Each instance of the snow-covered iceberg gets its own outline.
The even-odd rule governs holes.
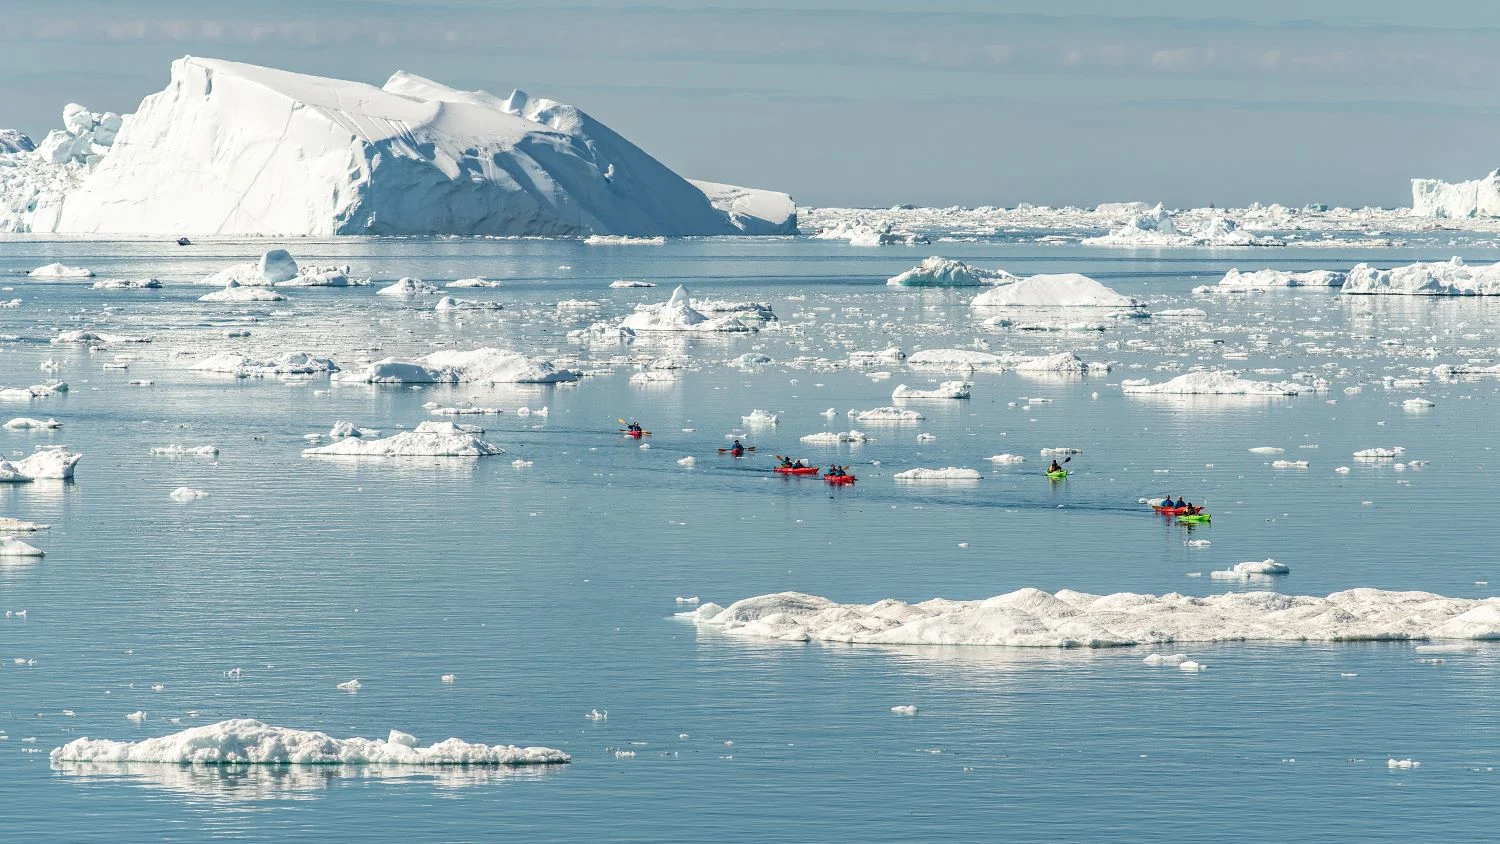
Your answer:
[[[683,286],[677,286],[667,303],[640,305],[618,325],[619,329],[637,332],[744,333],[756,330],[734,314],[711,318],[693,307],[687,289]]]
[[[1360,264],[1351,269],[1340,293],[1351,295],[1375,295],[1487,296],[1500,294],[1500,263],[1470,267],[1461,258],[1455,257],[1446,262],[1418,262],[1385,270],[1378,269],[1366,264]]]
[[[558,367],[549,361],[529,357],[513,351],[485,347],[467,351],[441,350],[409,361],[387,358],[367,365],[363,368],[336,373],[333,380],[345,383],[385,383],[450,384],[551,383],[575,381],[579,376],[578,372]]]
[[[988,270],[959,261],[933,256],[925,259],[918,265],[887,280],[888,286],[919,287],[977,287],[1002,284],[1017,280],[1017,277],[1003,270]]]
[[[791,231],[795,226],[790,197],[714,184],[710,195],[577,108],[517,91],[504,99],[482,91],[460,91],[399,70],[381,87],[189,55],[174,62],[167,88],[146,98],[135,113],[125,117],[111,148],[83,179],[30,221],[31,230],[83,233],[266,235],[405,234],[686,236]]]
[[[230,374],[240,378],[261,377],[272,375],[307,375],[338,372],[340,368],[334,361],[305,352],[289,352],[272,359],[262,359],[231,353],[219,353],[192,364],[188,369],[200,372]]]
[[[913,604],[891,598],[872,604],[840,604],[822,597],[788,591],[748,598],[724,607],[710,602],[679,615],[707,629],[740,636],[801,642],[812,641],[907,645],[977,645],[1023,647],[1109,647],[1167,643],[1246,641],[1333,641],[1484,640],[1500,638],[1500,598],[1464,599],[1417,591],[1404,592],[1359,588],[1319,597],[1285,595],[1272,592],[1235,592],[1205,597],[1121,593],[1100,596],[1066,589],[1053,593],[1026,588],[980,601],[935,599]]]
[[[908,481],[974,481],[982,479],[982,474],[976,470],[968,468],[948,467],[946,468],[915,468],[897,473],[893,476],[895,480]]]
[[[1199,288],[1206,292],[1240,292],[1273,288],[1310,287],[1333,288],[1343,286],[1347,273],[1327,270],[1316,270],[1301,272],[1294,272],[1271,269],[1243,272],[1236,268],[1231,268],[1215,287]]]
[[[249,719],[234,719],[191,728],[164,736],[134,742],[79,738],[51,751],[50,759],[54,764],[74,762],[107,763],[147,763],[179,765],[519,765],[569,763],[570,755],[552,748],[475,744],[452,738],[424,747],[411,735],[393,729],[386,740],[359,738],[338,739],[321,732],[275,726]]]
[[[976,308],[1083,308],[1106,308],[1136,310],[1144,308],[1144,303],[1119,293],[1095,280],[1078,273],[1034,275],[1013,283],[996,287],[978,294],[970,304]]]
[[[937,388],[929,389],[915,389],[903,384],[897,386],[892,393],[893,400],[958,399],[969,399],[971,394],[972,383],[967,381],[944,381]]]
[[[1500,216],[1500,170],[1494,170],[1481,179],[1451,183],[1436,179],[1412,179],[1412,215],[1453,219]]]
[[[481,439],[461,426],[447,421],[424,421],[413,430],[378,439],[359,437],[348,437],[326,446],[305,449],[302,453],[307,456],[379,457],[478,457],[499,455],[506,453],[499,446]]]
[[[1293,383],[1281,383],[1243,379],[1238,373],[1230,371],[1200,371],[1186,373],[1166,381],[1153,384],[1143,380],[1121,382],[1122,392],[1128,395],[1242,395],[1287,396],[1296,395],[1310,388]]]

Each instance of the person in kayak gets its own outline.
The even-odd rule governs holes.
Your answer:
[[[739,439],[735,439],[729,453],[735,457],[739,457],[743,455],[745,451],[744,447]]]
[[[792,459],[788,457],[782,457],[781,460],[780,467],[786,469],[791,469],[796,467]]]
[[[1049,474],[1052,473],[1064,471],[1062,466],[1054,458],[1048,470],[1047,470]]]
[[[824,474],[829,477],[843,477],[844,473],[843,469],[836,465],[834,465]]]
[[[633,434],[642,432],[642,427],[636,422],[632,421],[627,425],[626,432]]]

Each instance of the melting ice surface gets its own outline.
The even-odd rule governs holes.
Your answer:
[[[727,840],[799,840],[833,828],[863,839],[1089,840],[1122,828],[1121,838],[1193,839],[1207,806],[1223,824],[1290,841],[1347,837],[1347,819],[1326,809],[1352,801],[1393,837],[1458,840],[1487,828],[1495,758],[1490,704],[1500,653],[1489,639],[1496,528],[1481,514],[1497,490],[1493,450],[1500,302],[1481,296],[1342,296],[1335,285],[1246,284],[1210,292],[1230,272],[1389,269],[1461,255],[1472,268],[1500,261],[1491,233],[1424,230],[1418,221],[1286,211],[1280,228],[1239,213],[1241,227],[1294,246],[1148,252],[1076,244],[1125,225],[1127,212],[858,212],[932,243],[860,247],[833,240],[673,240],[649,246],[493,240],[3,242],[0,259],[0,355],[0,421],[37,420],[0,430],[1,457],[40,476],[0,486],[0,532],[46,555],[0,556],[0,783],[8,836],[85,838],[104,824],[116,840],[309,837],[387,817],[389,836],[455,840],[492,827],[538,838],[657,840],[705,826]],[[238,718],[382,748],[392,724],[415,736],[552,748],[573,760],[561,766],[346,764],[195,765],[51,760],[53,748],[145,748]],[[931,255],[1025,277],[1079,272],[1155,315],[988,313],[969,306],[981,289],[887,285]],[[683,623],[678,595],[729,602],[789,592],[833,598],[827,636],[764,638]],[[207,278],[281,245],[304,267],[333,268],[361,284],[276,287],[286,302],[202,303]],[[964,613],[1055,637],[1072,623],[1115,648],[966,646]],[[351,436],[356,453],[384,441],[490,443],[503,457],[303,457]],[[619,331],[634,313],[659,314],[680,285],[706,321],[733,315],[745,331]],[[404,276],[435,286],[484,277],[460,296],[504,309],[435,309],[439,296],[379,296]],[[841,487],[769,472],[774,453],[848,467],[859,483]],[[963,604],[920,625],[928,644],[892,643],[890,619],[938,596]],[[1141,503],[1171,495],[1208,507],[1212,525],[1181,526]],[[96,289],[88,279],[26,275],[55,262],[109,279],[158,279],[160,288]],[[952,468],[979,472],[982,481],[896,482],[899,473]],[[651,429],[650,450],[619,435],[621,417]],[[1025,606],[967,606],[1033,587]],[[804,616],[756,619],[774,630],[812,629]],[[757,450],[741,460],[718,453],[737,436]],[[1064,482],[1040,476],[1054,455],[1073,472]],[[1178,212],[1179,231],[1200,232],[1209,221]],[[813,223],[857,213],[816,208]]]

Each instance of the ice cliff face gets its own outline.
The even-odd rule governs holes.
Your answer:
[[[1496,170],[1477,180],[1452,183],[1434,179],[1412,179],[1412,211],[1413,215],[1445,218],[1500,217],[1500,170]]]
[[[697,187],[581,110],[517,91],[504,100],[482,91],[461,91],[400,71],[382,88],[212,59],[186,57],[173,62],[170,84],[124,119],[107,155],[96,159],[80,184],[63,192],[53,211],[28,220],[31,230],[82,233],[218,234],[232,235],[453,234],[570,236],[597,233],[635,236],[795,233],[795,208],[786,195],[709,183]],[[104,123],[90,115],[94,142]]]

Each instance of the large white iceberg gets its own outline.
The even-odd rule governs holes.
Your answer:
[[[386,740],[359,738],[337,739],[324,733],[270,725],[252,719],[234,719],[187,729],[174,734],[133,742],[79,738],[51,751],[50,758],[53,763],[81,762],[102,763],[153,763],[179,765],[516,765],[567,763],[571,756],[554,748],[475,744],[452,738],[425,747],[412,735],[393,729]]]
[[[1108,308],[1135,310],[1142,308],[1144,303],[1119,293],[1093,279],[1078,273],[1034,275],[1013,283],[996,287],[978,294],[971,303],[971,307],[1016,308],[1048,308],[1071,307]]]
[[[1152,384],[1143,380],[1121,382],[1122,391],[1128,395],[1250,395],[1283,396],[1297,395],[1308,388],[1292,383],[1281,383],[1243,379],[1237,372],[1216,370],[1189,372],[1166,381]]]
[[[972,383],[967,381],[944,381],[935,389],[915,389],[903,384],[897,386],[892,393],[893,400],[960,399],[969,399],[971,394]]]
[[[36,213],[29,226],[35,231],[249,235],[415,234],[547,235],[609,234],[683,236],[795,230],[790,197],[711,184],[712,197],[581,110],[519,91],[504,99],[482,91],[461,91],[400,71],[380,87],[189,55],[174,62],[168,87],[144,100],[134,115],[126,116],[108,154],[46,214]],[[777,217],[760,223],[756,213]]]
[[[498,446],[479,438],[462,427],[448,421],[427,421],[419,424],[414,430],[399,433],[387,438],[376,439],[360,437],[348,437],[326,446],[305,449],[302,453],[309,456],[380,457],[479,457],[505,454],[504,450]]]
[[[1481,179],[1451,183],[1436,179],[1412,179],[1412,215],[1455,219],[1478,217],[1500,217],[1500,170],[1494,170]]]
[[[959,261],[933,256],[925,259],[917,266],[888,279],[887,284],[891,286],[918,287],[975,287],[1002,284],[1015,281],[1017,277],[1003,270],[988,270]]]
[[[1296,272],[1268,269],[1246,272],[1233,268],[1228,271],[1215,288],[1201,288],[1206,291],[1227,292],[1239,292],[1272,288],[1303,287],[1339,287],[1345,282],[1346,273],[1327,270]]]
[[[1500,295],[1500,263],[1470,267],[1461,258],[1455,257],[1446,262],[1419,262],[1382,271],[1363,263],[1352,268],[1340,292],[1352,295],[1377,294],[1395,295],[1470,296]]]
[[[363,368],[336,373],[332,380],[343,382],[382,383],[454,384],[461,383],[495,384],[506,383],[550,383],[576,381],[579,375],[576,371],[560,368],[548,361],[529,357],[513,351],[485,347],[469,351],[441,350],[409,361],[387,358],[367,365]]]
[[[1101,596],[1066,589],[1053,593],[1029,587],[980,601],[935,599],[913,604],[890,598],[873,604],[840,604],[822,597],[788,591],[748,598],[724,607],[709,602],[680,615],[705,628],[740,636],[786,640],[911,645],[978,645],[1023,647],[1101,647],[1190,642],[1260,641],[1483,640],[1500,638],[1500,598],[1463,599],[1416,591],[1404,592],[1359,588],[1319,597],[1286,595],[1270,592],[1241,592],[1202,597],[1122,593]]]
[[[687,289],[679,285],[666,303],[641,305],[618,325],[619,329],[640,332],[744,333],[754,331],[753,327],[732,314],[711,318],[693,307]]]

